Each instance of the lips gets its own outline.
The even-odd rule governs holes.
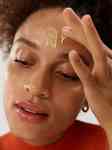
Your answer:
[[[46,110],[45,105],[44,108],[41,104],[41,106],[37,104],[35,104],[31,101],[27,101],[29,100],[25,101],[16,101],[14,105],[15,111],[17,115],[22,122],[21,123],[25,122],[23,121],[30,123],[34,123],[38,124],[39,123],[43,123],[48,120],[49,116],[48,112]]]
[[[46,112],[45,111],[43,108],[29,101],[25,101],[19,102],[21,101],[16,101],[15,106],[16,108],[21,109],[21,110],[33,115],[41,115],[48,116],[48,113]]]

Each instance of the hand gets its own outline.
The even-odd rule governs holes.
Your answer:
[[[71,63],[73,68],[75,72],[79,77],[82,83],[84,91],[85,96],[91,108],[95,114],[99,121],[102,126],[106,129],[108,128],[111,132],[112,134],[112,54],[111,49],[108,48],[102,41],[96,29],[90,16],[88,15],[83,16],[81,19],[70,9],[68,9],[68,8],[63,11],[63,15],[66,23],[69,28],[65,27],[66,28],[62,30],[64,35],[73,39],[84,45],[89,51],[92,56],[94,62],[94,66],[91,72],[89,68],[88,67],[83,61],[76,50],[72,50],[69,54],[70,63]]]

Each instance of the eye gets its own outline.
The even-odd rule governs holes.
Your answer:
[[[19,63],[25,66],[29,66],[30,64],[26,61],[18,59],[15,59],[14,62]]]
[[[61,72],[57,74],[59,74],[66,80],[68,80],[71,81],[69,80],[73,81],[80,80],[78,76],[76,75],[70,75],[69,75]]]
[[[65,79],[71,80],[75,81],[73,80],[79,80],[79,77],[76,75],[74,75],[74,76],[63,73],[61,74],[63,75]]]

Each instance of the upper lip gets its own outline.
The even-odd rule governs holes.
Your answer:
[[[19,107],[30,111],[34,113],[47,114],[48,116],[48,114],[43,107],[41,107],[37,104],[33,103],[29,101],[16,101],[15,104],[16,107]]]

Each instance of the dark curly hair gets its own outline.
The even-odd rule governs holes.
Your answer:
[[[11,48],[14,36],[17,30],[24,20],[32,13],[40,9],[54,7],[70,7],[76,11],[74,12],[77,12],[79,16],[81,16],[87,13],[91,15],[98,31],[101,37],[105,44],[107,44],[111,49],[112,47],[111,41],[112,35],[112,21],[111,17],[112,11],[112,4],[111,0],[66,0],[21,0],[0,0],[0,48],[3,52],[8,53],[10,52],[10,48]]]

